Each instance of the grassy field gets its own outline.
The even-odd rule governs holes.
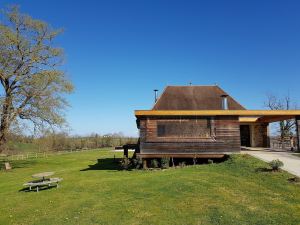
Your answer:
[[[14,142],[9,142],[8,145],[10,149],[14,149],[14,153],[23,154],[27,153],[28,152],[38,152],[39,150],[38,145],[31,143]]]
[[[0,172],[0,197],[1,201],[0,214],[0,224],[80,224],[84,225],[93,224],[222,224],[300,224],[300,185],[288,182],[287,179],[292,176],[287,173],[263,172],[266,164],[247,155],[236,155],[224,163],[192,166],[161,171],[120,171],[117,164],[113,162],[113,154],[121,154],[103,150],[96,150],[27,161],[15,161],[13,164],[15,168],[12,172]],[[22,191],[22,184],[30,180],[32,174],[45,171],[56,171],[56,176],[64,178],[60,188],[56,188],[40,191],[39,193]],[[88,166],[95,165],[98,158],[103,158],[102,163],[97,166]]]
[[[294,153],[293,155],[300,157],[300,153]]]

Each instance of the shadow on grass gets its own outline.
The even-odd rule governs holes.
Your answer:
[[[255,172],[273,172],[275,171],[270,168],[261,167],[256,169],[255,168]]]
[[[295,183],[300,184],[300,178],[296,177],[290,177],[292,178],[288,178],[288,181],[291,183]]]
[[[80,171],[98,170],[102,170],[119,171],[124,170],[121,166],[120,163],[122,159],[120,158],[101,158],[103,159],[98,159],[97,163],[93,165],[88,165],[88,168],[81,169]],[[227,155],[223,157],[215,159],[199,158],[197,159],[196,163],[197,165],[206,164],[218,163],[222,163],[226,161],[231,158]],[[191,158],[187,158],[183,159],[179,158],[175,158],[173,159],[174,165],[175,167],[180,166],[180,163],[184,163],[184,165],[194,165],[193,163],[193,159]],[[132,171],[137,170],[137,168],[133,166],[131,161],[128,169],[125,170],[127,171]],[[150,160],[148,160],[148,169],[151,169]],[[168,166],[172,167],[172,163],[170,160],[170,165]],[[140,167],[138,170],[143,168]]]
[[[96,164],[92,165],[88,165],[88,168],[82,169],[79,171],[99,170],[112,170],[117,171],[121,170],[121,168],[119,164],[119,161],[122,159],[116,158],[117,159],[109,158],[105,158],[103,159],[98,159],[98,162]]]
[[[37,188],[32,188],[30,191],[29,187],[25,187],[21,189],[20,188],[19,192],[37,192],[36,189]],[[55,186],[49,186],[51,187],[47,186],[41,186],[43,187],[39,187],[39,192],[42,191],[49,190],[53,188],[58,188]]]

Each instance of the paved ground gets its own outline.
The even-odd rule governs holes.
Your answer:
[[[284,164],[283,169],[294,175],[300,177],[300,157],[293,155],[293,153],[285,151],[274,150],[266,149],[246,149],[248,150],[243,150],[242,153],[248,154],[267,162],[269,162],[272,160],[277,159],[281,160]]]

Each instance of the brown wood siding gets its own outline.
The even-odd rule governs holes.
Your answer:
[[[184,154],[206,153],[215,152],[213,153],[232,152],[236,152],[240,151],[240,135],[239,122],[238,117],[234,116],[219,116],[215,117],[212,117],[213,121],[212,127],[215,137],[216,138],[179,138],[157,137],[157,121],[171,121],[175,118],[156,118],[154,117],[141,119],[140,124],[140,154],[168,154],[172,153],[175,154],[186,153]],[[196,119],[193,117],[185,117],[179,119],[183,120],[191,120]]]

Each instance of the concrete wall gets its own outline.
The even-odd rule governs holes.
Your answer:
[[[269,142],[269,128],[268,123],[258,123],[250,125],[250,131],[251,147],[269,147],[270,143]]]

